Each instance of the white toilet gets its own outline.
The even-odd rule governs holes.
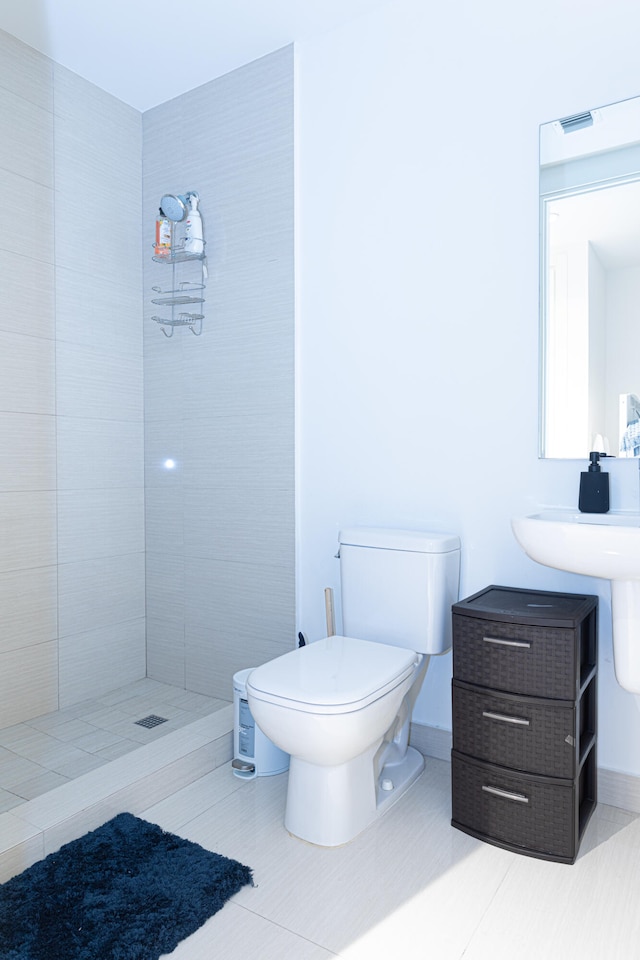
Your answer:
[[[293,835],[316,844],[332,847],[350,841],[405,792],[421,773],[424,763],[422,755],[408,744],[411,714],[431,656],[445,652],[451,647],[451,606],[459,597],[460,538],[448,534],[362,528],[342,530],[339,539],[343,624],[344,636],[331,636],[287,653],[251,671],[246,686],[250,711],[264,734],[291,757],[284,827]]]

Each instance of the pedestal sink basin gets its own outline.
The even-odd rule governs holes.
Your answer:
[[[640,694],[640,514],[630,513],[585,514],[568,510],[548,509],[532,515],[512,519],[512,527],[515,538],[528,556],[541,564],[574,573],[611,580],[614,661],[617,680],[622,687],[632,693]]]

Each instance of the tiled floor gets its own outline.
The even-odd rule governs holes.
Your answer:
[[[0,813],[7,811],[50,790],[162,736],[227,705],[227,701],[218,700],[149,679],[144,679],[115,690],[104,696],[0,730]],[[167,721],[149,729],[134,722],[150,715],[163,717]]]
[[[176,960],[209,960],[214,956],[232,960],[324,960],[333,956],[353,960],[585,960],[635,960],[640,954],[640,817],[600,804],[588,827],[578,860],[571,866],[519,856],[478,841],[450,827],[450,764],[428,758],[425,773],[396,806],[351,843],[335,849],[318,848],[290,837],[282,826],[287,774],[243,782],[234,777],[228,763],[139,814],[148,820],[252,867],[256,886],[245,888],[170,956]]]

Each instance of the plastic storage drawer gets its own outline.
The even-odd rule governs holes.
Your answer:
[[[494,689],[540,697],[567,700],[575,699],[579,687],[580,670],[577,662],[573,630],[475,619],[454,614],[454,671],[456,678]]]
[[[593,742],[595,735],[590,722],[591,712],[580,709],[580,704],[575,701],[551,701],[485,690],[454,680],[452,686],[453,724],[453,749],[481,760],[535,774],[572,779],[578,772],[580,761]],[[595,683],[592,690],[587,695],[595,695]]]
[[[498,690],[548,699],[573,700],[579,697],[581,689],[594,669],[596,662],[597,628],[596,621],[597,599],[590,596],[504,587],[492,585],[456,604],[452,607],[454,639],[453,650],[454,675],[457,679]]]
[[[452,824],[467,833],[515,851],[550,860],[573,863],[577,855],[583,826],[595,806],[595,753],[590,753],[579,777],[570,781],[526,774],[517,774],[504,768],[462,756],[454,751],[452,755]]]

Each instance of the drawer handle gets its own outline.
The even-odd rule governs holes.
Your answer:
[[[525,726],[529,726],[530,722],[528,719],[496,713],[491,711],[483,711],[482,716],[486,718],[513,724]]]
[[[526,641],[510,640],[485,636],[484,636],[482,641],[489,643],[505,646],[530,649],[531,643]]]
[[[506,799],[522,803],[528,803],[529,801],[528,797],[523,794],[503,790],[499,788],[487,785],[483,785],[482,790],[493,795]]]

